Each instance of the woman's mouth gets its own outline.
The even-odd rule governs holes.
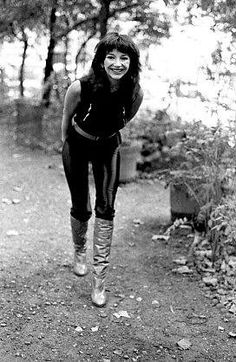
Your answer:
[[[124,72],[124,69],[122,68],[117,69],[119,68],[110,68],[110,69],[113,73],[120,74]]]

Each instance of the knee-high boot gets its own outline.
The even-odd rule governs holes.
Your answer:
[[[78,220],[71,216],[71,222],[72,238],[74,246],[74,264],[73,269],[74,273],[78,276],[83,276],[87,274],[88,270],[87,264],[86,261],[86,242],[87,240],[86,235],[88,227],[88,221],[84,222],[82,222]]]
[[[113,229],[113,221],[96,218],[94,227],[93,254],[93,271],[92,288],[92,292],[91,296],[93,304],[99,307],[101,307],[105,305],[107,301],[107,297],[105,289],[105,282],[107,270],[109,266],[109,260]]]

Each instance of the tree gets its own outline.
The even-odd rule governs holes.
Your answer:
[[[135,20],[135,30],[132,34],[140,32],[146,33],[146,40],[148,37],[148,33],[152,33],[152,39],[167,35],[169,24],[165,18],[163,21],[158,20],[158,14],[150,8],[150,4],[154,1],[150,0],[97,0],[85,2],[81,0],[80,1],[70,0],[53,0],[51,10],[55,15],[51,16],[49,25],[50,33],[50,37],[49,44],[54,46],[48,48],[48,52],[45,70],[43,99],[46,105],[49,105],[50,89],[51,89],[50,76],[53,70],[52,63],[52,52],[57,42],[62,41],[72,30],[82,30],[87,35],[85,40],[82,44],[77,57],[81,54],[85,47],[88,40],[92,37],[103,37],[106,33],[109,25],[114,19],[118,19],[121,14],[127,14],[127,18]]]
[[[27,55],[29,33],[29,30],[39,32],[42,28],[42,22],[41,24],[42,16],[45,11],[46,1],[44,0],[39,1],[35,4],[33,0],[24,0],[20,2],[16,0],[1,0],[0,3],[1,7],[0,20],[0,37],[1,41],[5,40],[11,41],[18,40],[23,43],[22,59],[19,71],[19,90],[20,96],[24,97],[24,85],[25,63]]]

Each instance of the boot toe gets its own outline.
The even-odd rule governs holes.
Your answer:
[[[105,292],[101,293],[98,294],[92,293],[91,297],[92,301],[93,304],[98,307],[102,307],[106,305],[107,301],[107,296]]]
[[[78,276],[85,276],[88,272],[88,268],[86,264],[79,264],[81,265],[75,264],[73,270],[74,274]]]

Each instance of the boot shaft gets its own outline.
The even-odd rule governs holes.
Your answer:
[[[111,248],[113,229],[113,221],[96,218],[94,228],[93,251],[93,267],[94,273],[97,277],[101,278],[105,277],[105,272],[109,265],[110,250]]]
[[[71,216],[70,219],[71,222],[72,238],[75,249],[75,251],[86,251],[87,232],[88,228],[88,222],[82,222],[78,220]]]

